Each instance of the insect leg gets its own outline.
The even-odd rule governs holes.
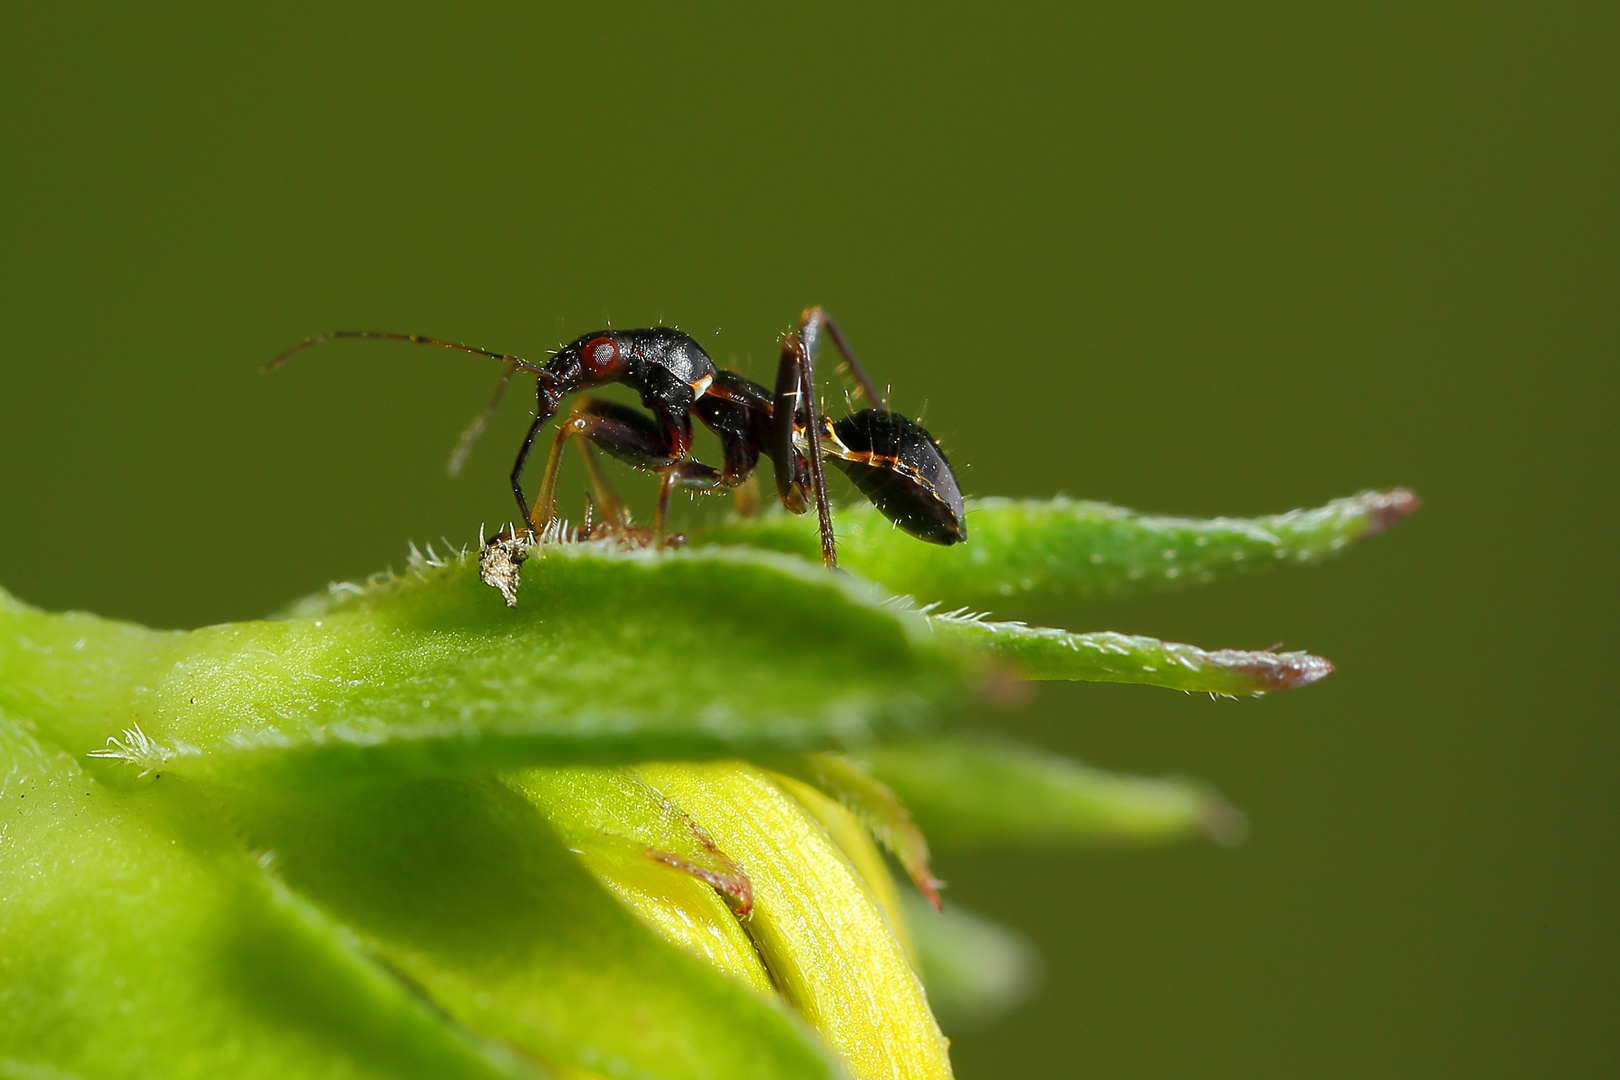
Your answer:
[[[794,514],[805,514],[809,505],[806,496],[810,482],[807,460],[799,453],[794,436],[806,426],[802,398],[802,343],[796,332],[783,337],[773,404],[772,456],[778,493],[784,506]]]
[[[530,523],[537,533],[555,516],[554,497],[562,450],[570,437],[577,438],[588,451],[593,446],[634,467],[658,473],[662,479],[655,534],[661,542],[670,489],[677,486],[712,488],[724,484],[721,472],[701,463],[681,459],[679,434],[657,420],[631,407],[600,399],[584,399],[561,425]],[[591,458],[587,457],[587,468],[603,491],[607,488]],[[608,492],[603,502],[615,498]]]
[[[804,476],[798,466],[802,460],[808,468],[808,486],[814,497],[819,520],[823,561],[828,568],[837,568],[836,547],[821,455],[819,419],[817,415],[814,382],[813,315],[816,309],[810,309],[799,329],[783,337],[773,410],[775,423],[775,466],[779,493],[785,506],[794,513],[803,513],[807,508]],[[808,452],[800,456],[795,440],[801,434],[808,443]]]
[[[878,391],[835,321],[822,307],[818,306],[805,310],[800,321],[810,349],[815,350],[820,327],[824,327],[843,357],[871,407],[887,412],[884,397]]]
[[[758,482],[756,476],[750,474],[746,479],[735,487],[735,510],[738,516],[746,518],[757,516],[761,506]]]
[[[556,517],[555,492],[564,447],[570,438],[577,437],[583,446],[592,441],[617,457],[639,467],[655,468],[673,461],[667,437],[651,419],[625,406],[599,399],[587,399],[579,402],[559,427],[530,518],[531,529],[537,534]],[[594,460],[588,457],[586,468],[594,483],[601,479]],[[609,498],[618,510],[623,508],[609,492]]]
[[[523,491],[522,482],[522,473],[527,459],[543,425],[551,419],[550,415],[537,415],[531,425],[519,450],[513,467],[510,474],[511,487],[520,509],[521,519],[527,523],[531,520],[531,510]]]
[[[659,470],[661,481],[654,527],[655,543],[662,545],[666,535],[667,509],[671,491],[677,486],[710,489],[723,486],[723,477],[720,471],[696,461],[680,461]]]
[[[521,519],[527,523],[531,521],[532,513],[522,489],[522,475],[526,462],[541,429],[556,413],[559,403],[559,397],[548,383],[549,374],[537,380],[537,405],[535,419],[531,424],[520,447],[510,474],[511,487],[520,508]]]
[[[539,537],[556,516],[555,490],[563,449],[570,437],[575,434],[576,416],[570,416],[560,427],[552,445],[536,500],[528,517],[529,530]]]
[[[627,508],[615,492],[601,468],[589,441],[582,436],[578,439],[584,467],[593,492],[594,504],[601,509],[604,520],[619,524],[627,522],[629,517]]]
[[[692,411],[720,440],[723,458],[722,486],[737,489],[737,513],[747,517],[757,512],[759,505],[758,487],[755,477],[759,456],[773,437],[772,398],[766,390],[734,372],[722,369],[717,372],[708,392],[697,400]]]

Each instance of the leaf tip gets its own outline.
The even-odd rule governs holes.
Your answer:
[[[1320,681],[1335,670],[1331,660],[1302,651],[1276,652],[1269,650],[1257,651],[1223,650],[1209,655],[1209,659],[1228,671],[1241,675],[1251,682],[1241,692],[1260,694],[1278,690],[1296,689]]]
[[[1227,847],[1239,846],[1247,840],[1250,832],[1249,818],[1239,809],[1212,793],[1207,798],[1198,816],[1198,828],[1218,844]]]
[[[1421,500],[1416,493],[1405,487],[1398,487],[1385,491],[1366,492],[1360,500],[1368,519],[1368,524],[1363,536],[1368,537],[1376,535],[1421,507]]]
[[[1291,689],[1309,685],[1324,678],[1335,670],[1333,663],[1325,658],[1302,652],[1295,652],[1277,655],[1277,663],[1273,669],[1273,682],[1278,688]]]
[[[939,878],[935,877],[925,864],[920,873],[914,873],[910,875],[914,885],[922,896],[936,913],[943,913],[944,909],[943,901],[938,890],[945,885]],[[908,871],[912,868],[907,867]]]

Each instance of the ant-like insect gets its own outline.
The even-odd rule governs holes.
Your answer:
[[[822,457],[830,458],[896,527],[921,540],[949,546],[967,539],[963,500],[949,462],[935,440],[919,424],[889,410],[839,329],[822,308],[805,310],[797,329],[783,336],[774,394],[734,371],[718,367],[693,337],[669,327],[587,333],[559,350],[542,366],[512,355],[417,335],[367,331],[339,331],[310,338],[272,360],[264,370],[273,370],[296,353],[336,338],[396,340],[453,349],[496,359],[506,364],[493,398],[465,432],[449,464],[454,474],[495,409],[515,372],[536,375],[538,406],[509,477],[527,529],[538,536],[555,518],[555,490],[563,447],[570,437],[578,438],[600,503],[612,513],[619,507],[600,479],[591,452],[592,443],[621,461],[662,477],[653,536],[663,541],[670,493],[675,486],[709,490],[737,488],[752,476],[762,453],[773,459],[778,493],[787,510],[803,515],[813,502],[818,512],[824,563],[836,568],[836,550]],[[583,398],[560,425],[533,508],[527,501],[520,478],[542,426],[555,416],[567,394],[619,382],[635,390],[649,414],[599,398]],[[833,339],[870,406],[836,421],[817,412],[814,366],[823,329]],[[724,461],[719,469],[690,458],[694,415],[719,437]]]

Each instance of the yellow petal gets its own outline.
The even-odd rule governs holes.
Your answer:
[[[762,993],[774,993],[773,984],[751,939],[711,881],[722,880],[733,894],[747,890],[727,880],[741,875],[734,864],[702,842],[708,839],[689,820],[630,770],[598,768],[547,768],[508,775],[507,783],[541,809],[587,868],[609,891],[666,939]]]
[[[772,773],[772,779],[807,810],[826,830],[829,836],[853,866],[889,921],[890,928],[901,944],[914,970],[918,964],[918,954],[903,910],[899,892],[879,850],[873,842],[867,829],[849,810],[811,785],[784,775]]]
[[[783,995],[816,1029],[859,1080],[945,1080],[951,1076],[947,1044],[931,1014],[919,982],[881,907],[825,829],[761,770],[738,762],[644,765],[638,771],[706,830],[722,851],[739,864],[753,883],[754,909],[745,925]]]
[[[681,871],[648,858],[644,851],[625,847],[615,850],[604,844],[580,851],[582,863],[620,900],[665,939],[708,961],[712,966],[763,993],[773,993],[773,985],[757,951],[740,922],[713,887]]]

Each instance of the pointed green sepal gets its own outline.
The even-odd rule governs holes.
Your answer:
[[[841,507],[836,514],[840,559],[843,566],[898,593],[949,606],[992,607],[1013,597],[1089,599],[1207,583],[1292,562],[1315,562],[1383,530],[1418,507],[1418,497],[1399,487],[1386,492],[1369,491],[1315,508],[1249,519],[1217,518],[1204,520],[1143,514],[1105,504],[1060,498],[1047,501],[996,499],[971,500],[967,507],[968,541],[947,548],[923,543],[897,530],[871,506]],[[733,518],[693,534],[693,544],[749,545],[816,558],[817,534],[814,518],[771,513],[753,518]]]
[[[1226,843],[1241,839],[1246,829],[1244,817],[1203,784],[1178,778],[1147,778],[1110,774],[1041,750],[1006,742],[963,738],[914,743],[874,749],[859,756],[874,775],[895,791],[937,849],[1067,842],[1155,843],[1204,834]]]
[[[940,905],[938,890],[940,883],[931,872],[928,842],[905,807],[890,789],[870,774],[859,762],[844,755],[829,753],[816,753],[779,758],[770,763],[773,767],[815,787],[834,798],[856,817],[869,834],[893,854],[919,892],[937,909]]]
[[[1331,662],[1304,652],[1214,650],[1114,632],[1073,633],[1061,630],[947,615],[930,617],[934,626],[949,636],[973,645],[1010,667],[1018,677],[1033,680],[1068,680],[1143,684],[1185,691],[1229,695],[1256,695],[1310,685],[1333,671]]]

